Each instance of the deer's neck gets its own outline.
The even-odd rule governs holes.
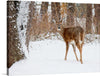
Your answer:
[[[64,28],[61,28],[58,32],[63,38],[64,32]]]

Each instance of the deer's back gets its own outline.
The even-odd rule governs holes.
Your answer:
[[[72,27],[64,28],[63,35],[65,41],[66,41],[79,40],[80,36],[81,38],[84,32],[83,28],[79,27],[81,26],[75,26],[77,27]],[[82,41],[82,38],[81,39]]]

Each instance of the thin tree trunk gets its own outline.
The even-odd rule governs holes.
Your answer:
[[[33,31],[35,30],[31,28],[36,24],[36,15],[35,17],[36,13],[35,15],[36,11],[36,8],[34,0],[33,2],[32,0],[29,6],[29,10],[30,10],[29,14],[29,18],[26,32],[26,42],[28,53],[29,51],[28,47],[29,47],[30,36],[32,36],[29,34],[33,32],[34,33]]]
[[[56,2],[52,2],[51,4],[52,16],[52,23],[56,22],[57,23],[61,22],[60,21],[60,17],[61,19],[60,15],[61,17],[60,8],[60,3]]]
[[[87,11],[86,24],[86,33],[92,33],[92,29],[91,31],[92,27],[91,29],[92,25],[92,4],[87,4]]]
[[[75,4],[73,3],[68,3],[67,6],[67,26],[74,26],[74,20],[75,8]]]
[[[42,2],[41,7],[40,13],[42,18],[44,18],[46,21],[47,19],[45,19],[45,16],[47,15],[48,7],[48,2]]]
[[[94,4],[95,12],[95,19],[96,29],[96,33],[99,34],[100,34],[100,4]]]

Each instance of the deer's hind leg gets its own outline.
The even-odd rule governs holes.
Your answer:
[[[68,52],[69,47],[69,43],[67,41],[66,44],[66,48],[65,59],[66,61]]]
[[[78,42],[80,41],[76,41],[76,45],[79,50],[80,54],[80,60],[81,64],[83,64],[82,57],[82,45]]]
[[[74,44],[72,44],[73,49],[77,62],[78,60],[78,58],[76,52],[76,48]]]

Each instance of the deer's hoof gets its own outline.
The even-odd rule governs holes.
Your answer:
[[[80,63],[83,64],[83,62]]]
[[[83,64],[83,62],[84,61],[80,60],[81,64]]]
[[[66,58],[63,60],[68,60]]]
[[[75,60],[80,61],[78,59]]]

